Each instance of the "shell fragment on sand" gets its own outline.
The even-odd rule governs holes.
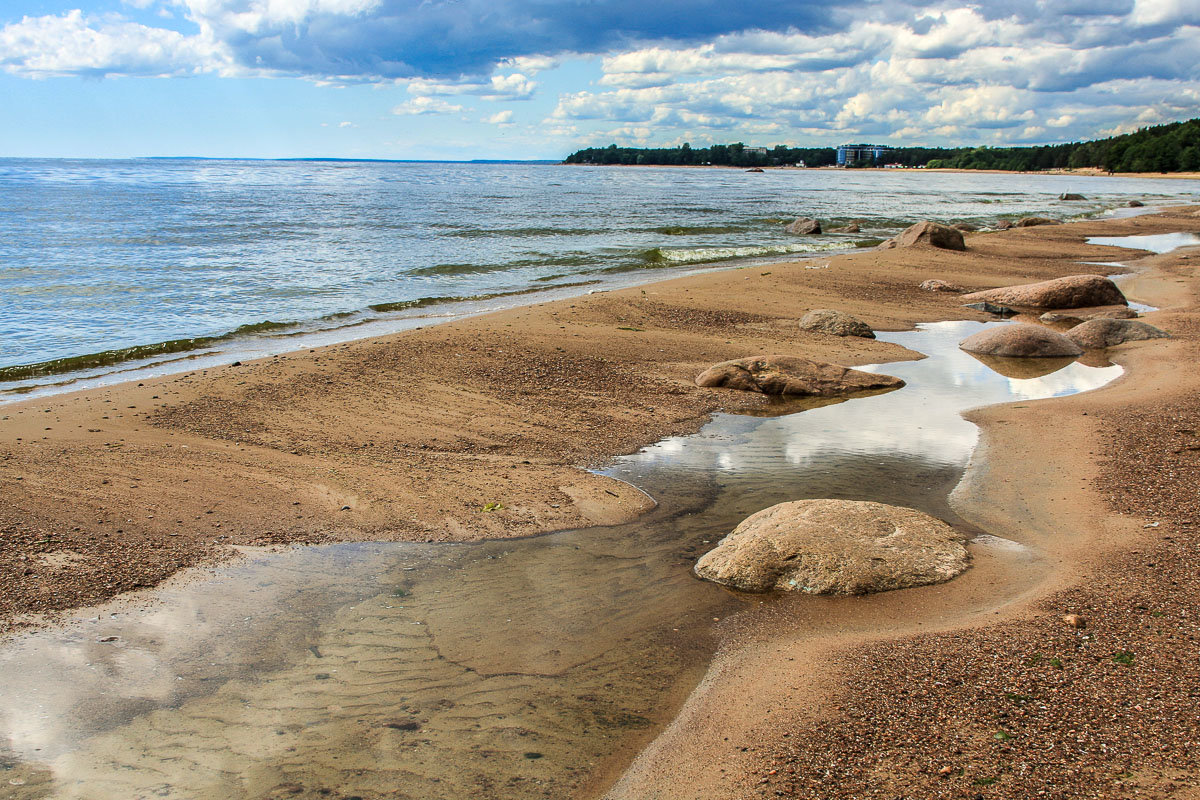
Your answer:
[[[824,594],[851,595],[898,589],[946,581],[966,570],[970,559],[959,535],[948,524],[916,510],[871,502],[822,499],[780,503],[746,518],[693,568],[698,577],[745,591],[758,592],[777,590]]]

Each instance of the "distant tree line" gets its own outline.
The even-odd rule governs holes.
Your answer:
[[[1092,141],[1029,147],[972,147],[950,148],[904,147],[889,150],[883,159],[884,163],[915,167],[1025,171],[1071,168],[1098,168],[1113,172],[1161,172],[1200,171],[1200,117],[1188,121],[1143,128],[1133,133]],[[748,147],[741,143],[697,148],[686,144],[677,148],[630,148],[613,145],[603,148],[586,148],[571,154],[564,162],[571,164],[644,165],[717,165],[741,167],[759,167],[793,165],[802,162],[811,168],[836,164],[836,148],[795,148],[779,145],[769,149]],[[871,161],[859,161],[848,165],[852,167],[879,166]]]

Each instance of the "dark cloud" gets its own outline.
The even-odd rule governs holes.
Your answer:
[[[218,4],[194,2],[192,19],[210,24],[243,65],[306,75],[453,78],[489,74],[497,63],[509,58],[570,52],[598,53],[649,41],[694,42],[744,30],[827,32],[839,27],[835,16],[844,15],[847,3],[836,9],[828,3],[779,0],[745,3],[722,0],[575,0],[561,3],[548,0],[386,0],[364,14],[310,13],[299,19],[261,17],[247,0],[231,0]],[[249,31],[246,13],[259,18]]]

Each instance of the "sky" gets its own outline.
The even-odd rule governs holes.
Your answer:
[[[367,0],[0,0],[0,157],[135,157],[140,156],[557,159],[580,147],[604,145],[657,146],[743,142],[749,145],[835,146],[849,141],[912,146],[1038,144],[1094,138],[1200,115],[1200,0],[988,0],[979,3],[846,0]]]

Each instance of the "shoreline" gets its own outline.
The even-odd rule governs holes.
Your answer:
[[[425,540],[439,533],[469,539],[524,535],[633,518],[645,508],[644,499],[574,465],[597,464],[671,434],[692,431],[716,408],[758,406],[762,399],[696,389],[689,384],[698,367],[755,351],[780,349],[852,365],[911,358],[911,351],[877,342],[849,342],[797,332],[788,322],[813,307],[835,306],[865,318],[878,329],[905,329],[917,321],[971,317],[949,296],[921,293],[914,286],[925,278],[942,277],[979,287],[1084,271],[1073,260],[1114,259],[1113,249],[1079,244],[1079,231],[1162,232],[1191,218],[1147,216],[971,236],[967,255],[934,250],[942,263],[930,265],[929,250],[870,251],[831,258],[829,269],[806,269],[803,263],[711,271],[627,289],[514,309],[432,328],[191,375],[7,406],[0,413],[0,481],[6,488],[0,527],[7,535],[34,518],[49,543],[31,537],[26,555],[78,553],[66,560],[72,569],[103,568],[104,550],[76,550],[86,539],[134,539],[144,547],[121,553],[137,567],[118,581],[76,587],[98,599],[191,566],[228,556],[232,546],[374,539]],[[399,503],[385,495],[353,492],[381,470],[390,481],[414,471],[422,475]],[[54,584],[52,564],[41,558],[35,573],[43,591],[23,596],[35,603],[64,590]],[[300,522],[275,532],[295,496],[301,498]],[[480,514],[478,499],[505,496],[501,513]],[[13,564],[8,551],[2,567],[22,584],[34,583]],[[328,434],[334,424],[367,426],[352,437]],[[470,500],[454,506],[430,496],[454,491]],[[206,522],[201,537],[188,537],[182,520]],[[380,424],[380,407],[400,416],[400,423]],[[113,506],[131,510],[123,523],[114,519]],[[71,469],[79,485],[63,485],[64,469]],[[517,473],[496,481],[498,468]],[[317,475],[323,466],[343,476]],[[421,381],[415,393],[405,381]]]

